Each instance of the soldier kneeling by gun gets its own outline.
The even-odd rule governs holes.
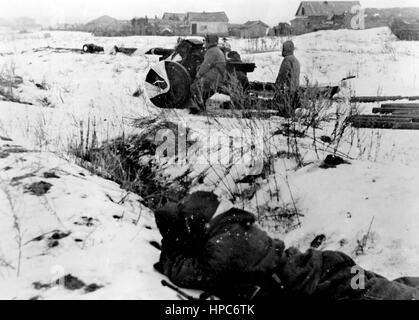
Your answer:
[[[187,196],[178,203],[170,203],[155,213],[157,225],[162,235],[162,250],[159,262],[155,264],[155,268],[168,277],[176,285],[187,288],[203,290],[224,299],[256,300],[261,299],[298,299],[302,298],[335,300],[350,299],[419,299],[419,278],[401,278],[391,281],[379,275],[361,268],[348,256],[341,252],[310,249],[303,253],[294,247],[286,249],[284,243],[278,239],[273,239],[255,225],[255,218],[253,214],[233,207],[227,200],[219,201],[215,194],[207,192],[197,192]],[[357,275],[361,275],[360,281],[352,281]]]
[[[192,100],[189,108],[191,113],[198,113],[198,112],[206,109],[206,102],[212,95],[216,93],[217,89],[223,85],[226,77],[226,60],[224,54],[218,46],[218,36],[214,34],[210,34],[205,36],[205,45],[206,51],[204,59],[197,72],[196,79],[191,86]]]

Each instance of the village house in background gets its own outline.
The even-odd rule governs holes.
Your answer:
[[[186,20],[186,13],[167,13],[167,12],[163,14],[162,19],[162,20],[169,21],[182,21]]]
[[[229,23],[228,26],[228,35],[230,36],[239,38],[240,36],[240,29],[242,26],[242,24],[233,23]]]
[[[197,35],[202,36],[208,33],[216,33],[222,36],[228,36],[240,38],[254,38],[266,36],[283,36],[296,35],[323,30],[351,28],[351,21],[355,14],[350,11],[356,6],[360,6],[360,1],[302,1],[299,5],[294,19],[290,23],[283,21],[271,28],[261,20],[253,20],[242,24],[230,23],[226,12],[195,12],[177,13],[165,12],[161,18],[156,17],[136,16],[129,20],[121,20],[105,15],[83,24],[79,19],[61,20],[55,23],[53,27],[48,27],[47,30],[59,30],[88,32],[98,36],[132,36],[136,35],[185,36]],[[389,26],[394,18],[401,20],[410,29],[417,25],[419,21],[419,8],[413,8],[405,7],[401,8],[364,8],[365,28],[371,28]],[[25,33],[43,29],[42,25],[33,19],[26,17],[21,17],[10,20],[6,19],[0,19],[0,32],[10,30]],[[408,39],[413,36],[409,35],[402,37]]]
[[[257,21],[249,21],[242,25],[239,29],[239,36],[242,38],[252,38],[263,37],[268,35],[269,27],[267,24],[259,20]]]
[[[193,35],[217,34],[220,36],[228,36],[228,24],[229,20],[225,12],[188,12],[186,16],[186,20],[190,26],[190,34]]]
[[[293,30],[293,34],[301,34],[321,30],[349,28],[351,27],[351,21],[354,15],[351,11],[352,8],[356,6],[360,6],[360,1],[302,1],[297,10],[295,18],[290,22]]]
[[[121,36],[144,35],[179,36],[202,36],[206,34],[216,33],[220,36],[228,36],[240,38],[256,38],[266,36],[285,36],[302,34],[322,30],[349,28],[354,14],[350,11],[356,6],[360,6],[360,1],[302,1],[299,5],[294,19],[290,23],[282,22],[271,28],[265,23],[259,20],[249,21],[243,24],[230,24],[227,14],[223,12],[197,12],[175,13],[165,12],[161,18],[156,17],[152,18],[146,17],[136,17],[130,20],[119,20],[106,15],[93,20],[85,24],[64,24],[58,25],[52,30],[66,30],[90,32],[97,36]],[[367,8],[364,10],[365,16],[365,27],[370,28],[384,26],[388,26],[392,17],[399,18],[414,24],[418,23],[419,8],[387,8],[381,9]],[[0,21],[0,27],[12,25],[19,30],[29,30],[36,22],[23,19],[15,19],[14,23]]]
[[[186,19],[187,13],[169,13],[167,12],[163,14],[162,18],[159,22],[160,31],[160,35],[165,36],[173,36],[171,35],[184,36],[189,35],[190,31],[190,27]]]
[[[130,20],[120,20],[107,16],[103,16],[91,21],[83,26],[77,26],[78,31],[85,31],[93,33],[96,36],[118,36],[141,35],[183,36],[194,35],[202,36],[208,33],[215,33],[221,36],[228,36],[228,18],[225,12],[199,12],[177,13],[171,13],[165,12],[160,20],[157,16],[153,18],[146,17],[136,17]]]
[[[229,20],[225,12],[199,12],[177,13],[169,13],[167,12],[163,14],[161,21],[158,22],[161,30],[160,35],[175,35],[180,36],[195,35],[202,36],[208,33],[208,34],[215,33],[221,36],[225,36],[228,35],[228,22]],[[164,34],[165,30],[167,34]]]
[[[106,15],[105,15],[91,21],[83,26],[84,31],[90,32],[97,36],[112,36],[123,35],[125,34],[124,30],[128,31],[130,26],[130,21],[126,20],[119,20]]]
[[[276,26],[275,26],[271,29],[270,34],[272,36],[288,36],[292,34],[292,28],[290,24],[289,23],[281,22]]]

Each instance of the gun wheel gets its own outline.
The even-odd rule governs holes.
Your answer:
[[[185,67],[174,61],[162,61],[151,68],[147,74],[145,82],[146,80],[145,90],[151,102],[156,106],[160,108],[184,108],[190,97],[190,93],[191,79],[189,74]]]

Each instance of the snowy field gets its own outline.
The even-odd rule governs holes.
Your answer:
[[[0,73],[5,77],[19,76],[24,80],[12,89],[15,97],[32,105],[0,101],[0,299],[176,299],[176,294],[160,285],[163,277],[152,269],[160,254],[149,242],[160,241],[151,210],[139,204],[139,196],[127,192],[114,183],[93,175],[76,164],[68,152],[69,147],[79,141],[81,130],[94,125],[99,141],[140,131],[131,125],[133,120],[161,114],[144,96],[132,97],[133,92],[142,87],[146,71],[158,58],[142,54],[151,47],[174,47],[177,37],[94,38],[91,34],[71,32],[40,32],[25,34],[0,34]],[[419,277],[419,203],[416,193],[419,187],[419,131],[357,129],[354,146],[346,137],[338,149],[351,157],[350,163],[327,169],[320,168],[321,161],[332,149],[327,147],[314,154],[309,141],[302,141],[306,165],[298,170],[292,161],[279,158],[275,164],[282,176],[269,176],[260,182],[260,187],[248,203],[239,203],[250,210],[273,209],[281,204],[295,203],[301,213],[301,226],[284,231],[267,228],[271,235],[305,251],[316,236],[326,235],[320,249],[341,250],[353,257],[360,265],[390,278],[409,275]],[[342,98],[350,92],[360,95],[419,95],[419,42],[398,41],[387,27],[360,31],[349,30],[323,31],[295,37],[296,55],[302,66],[302,81],[306,78],[313,84],[339,84],[342,78],[353,75],[357,78],[343,83]],[[266,38],[257,43],[252,40],[231,40],[232,48],[240,52],[243,60],[255,62],[258,68],[249,76],[250,80],[274,81],[282,59],[280,52],[282,39]],[[215,130],[222,134],[240,125],[239,121],[188,115],[186,110],[166,112],[165,117],[192,129],[196,140],[201,142]],[[217,183],[214,170],[209,172],[202,184],[193,189],[216,189],[224,196],[226,186],[241,189],[235,182],[252,170],[249,166],[238,165]],[[95,55],[45,50],[46,46],[55,47],[78,48],[90,42],[103,46],[106,53]],[[49,285],[53,280],[69,274],[83,282],[73,288]],[[164,170],[174,178],[192,167],[168,163]],[[110,54],[114,45],[139,48],[133,56]],[[190,174],[196,176],[209,169],[203,162],[197,162]],[[366,114],[378,104],[365,104],[358,107]],[[325,123],[321,129],[324,134],[330,134],[333,128]],[[277,190],[279,201],[272,201],[272,189]],[[366,240],[363,252],[359,253],[359,243]],[[275,138],[275,145],[284,144],[284,139]],[[191,160],[198,161],[198,152],[191,155]]]

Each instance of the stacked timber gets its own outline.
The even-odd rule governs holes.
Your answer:
[[[347,121],[351,122],[353,127],[362,128],[370,128],[393,129],[402,129],[419,130],[419,103],[390,103],[386,104],[382,104],[380,108],[373,108],[373,115],[358,115],[349,117]]]
[[[359,96],[357,97],[351,97],[350,100],[351,103],[371,103],[389,101],[403,100],[403,99],[411,101],[419,100],[419,96]]]
[[[376,114],[376,113],[383,114],[404,115],[419,115],[419,103],[389,103],[387,104],[382,104],[380,108],[373,108],[372,112]]]

